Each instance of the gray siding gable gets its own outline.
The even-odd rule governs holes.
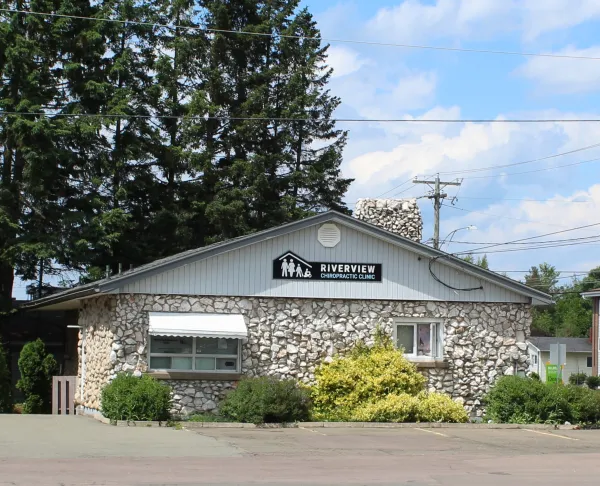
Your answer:
[[[249,235],[177,254],[100,281],[76,287],[28,303],[24,308],[74,308],[80,300],[101,293],[177,293],[183,295],[273,296],[318,298],[418,300],[422,299],[473,302],[529,302],[535,305],[553,303],[550,296],[511,279],[481,268],[428,246],[391,233],[371,224],[334,211],[330,211],[298,221]],[[334,281],[285,281],[272,279],[272,260],[288,251],[292,252],[307,260],[337,263],[380,263],[384,266],[382,283]],[[316,239],[318,228],[325,223],[336,223],[342,232],[341,242],[335,248],[324,248]],[[451,289],[436,281],[429,271],[430,262],[434,272],[441,281],[457,289],[484,287],[470,292]]]
[[[253,243],[247,246],[197,260],[136,280],[114,289],[115,292],[126,293],[239,296],[344,299],[425,300],[525,303],[531,301],[528,297],[445,264],[443,260],[437,260],[432,267],[435,274],[444,282],[456,288],[484,288],[476,291],[455,291],[435,281],[429,271],[429,258],[346,225],[340,221],[336,221],[341,233],[341,242],[333,248],[325,248],[317,240],[318,224]],[[382,263],[382,282],[273,280],[273,261],[290,251],[306,261],[341,263]]]

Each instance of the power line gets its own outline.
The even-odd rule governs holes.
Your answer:
[[[600,226],[600,222],[590,224],[567,229],[535,236],[519,239],[507,242],[494,244],[474,249],[473,251],[477,251],[498,246],[507,245],[513,244],[518,242],[530,240],[548,236],[552,236],[554,235],[593,227]],[[459,252],[452,255],[470,254],[472,252]]]
[[[554,245],[546,245],[527,247],[506,249],[502,250],[482,251],[470,251],[466,253],[472,255],[484,254],[488,254],[503,253],[523,251],[536,250],[550,248],[555,248],[562,247],[583,245],[592,244],[600,244],[600,239],[595,239],[597,240],[577,242],[556,244]]]
[[[465,212],[470,213],[476,213],[496,217],[496,218],[512,220],[531,223],[565,228],[564,226],[548,223],[512,217],[495,214],[477,210],[470,210],[458,207],[453,205],[449,205],[445,204],[444,207],[446,207]]]
[[[565,59],[592,60],[600,60],[600,57],[586,56],[578,56],[563,54],[541,53],[511,51],[484,49],[477,49],[411,44],[404,44],[374,41],[333,38],[327,38],[311,36],[302,36],[286,34],[255,32],[239,30],[216,29],[205,27],[135,21],[95,17],[91,17],[72,15],[2,8],[0,11],[28,15],[32,15],[108,22],[185,30],[191,30],[215,33],[224,33],[253,36],[305,40],[312,40],[341,43],[413,49],[487,54],[530,57],[539,57]]]
[[[477,179],[494,178],[510,176],[528,174],[542,172],[550,170],[555,170],[563,168],[575,166],[589,163],[599,161],[600,157],[588,160],[552,167],[543,168],[534,170],[518,172],[504,173],[492,175],[482,176],[467,176],[462,179],[469,179],[467,180]]]
[[[591,239],[600,238],[600,234],[587,237],[573,238],[565,239],[551,240],[531,242],[523,242],[513,243],[516,245],[531,245],[549,243],[557,243],[577,241],[587,240]],[[472,242],[458,241],[454,241],[451,243],[470,244],[503,244],[505,243],[500,242]]]
[[[531,268],[527,270],[491,270],[497,273],[526,273],[531,272]],[[590,272],[590,270],[575,270],[577,271],[569,270],[556,270],[556,272],[561,273],[573,273],[586,274]]]
[[[414,179],[412,178],[411,178],[406,181],[400,184],[377,196],[375,197],[378,198],[379,198],[409,183]]]
[[[482,197],[471,197],[463,196],[459,199],[484,200],[512,201],[527,202],[548,202],[555,203],[553,202],[560,203],[582,203],[584,204],[593,203],[596,201],[590,200],[583,201],[567,200],[541,199],[530,199],[508,198],[504,198]]]
[[[237,117],[202,115],[151,115],[119,114],[75,113],[64,113],[0,111],[0,116],[34,116],[57,117],[88,118],[144,119],[163,119],[194,120],[198,119],[207,120],[238,121],[294,121],[311,122],[318,121],[318,118],[302,117]],[[600,123],[600,118],[590,119],[424,119],[418,118],[384,119],[344,118],[327,118],[328,121],[343,123],[572,123]],[[483,176],[487,177],[497,177],[495,176]],[[470,179],[478,177],[467,177]]]
[[[508,164],[491,166],[479,168],[475,168],[455,171],[440,172],[440,174],[458,174],[479,172],[522,165],[533,163],[563,156],[587,150],[594,148],[600,147],[600,142],[592,145],[576,149],[569,151],[529,160]]]

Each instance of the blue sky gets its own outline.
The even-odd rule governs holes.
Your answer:
[[[330,90],[343,100],[336,116],[356,118],[600,118],[600,61],[435,51],[331,42],[330,63],[335,71]],[[392,43],[600,57],[600,1],[594,0],[405,0],[347,1],[311,0],[304,2],[317,18],[324,38],[351,39]],[[522,162],[600,143],[600,124],[582,123],[508,124],[358,124],[343,125],[351,131],[343,166],[344,174],[356,179],[346,198],[351,206],[359,197],[376,197],[415,176]],[[545,169],[600,157],[600,147],[516,167],[475,173],[455,173],[445,178],[465,177],[454,207],[442,209],[441,235],[468,225],[477,225],[478,231],[456,233],[456,241],[503,242],[599,222],[600,188],[600,160],[561,169]],[[489,254],[490,266],[498,270],[523,270],[546,260],[561,270],[586,270],[600,264],[598,243],[560,248]],[[415,197],[424,196],[425,186],[406,184],[386,196]],[[433,227],[431,201],[419,199],[425,222],[424,237],[431,237]],[[542,240],[600,235],[600,227],[549,237]],[[464,251],[470,246],[459,242],[448,247],[453,252]],[[448,188],[449,196],[457,195],[457,188]],[[528,174],[502,175],[537,170]]]
[[[437,51],[331,42],[329,63],[335,69],[330,89],[343,100],[335,116],[345,118],[600,118],[600,60],[580,60]],[[324,38],[331,38],[524,52],[566,54],[600,58],[600,0],[308,0],[302,3],[315,15]],[[356,179],[346,198],[350,206],[360,197],[375,197],[416,176],[527,161],[600,143],[600,123],[490,124],[394,124],[362,123],[340,125],[351,130],[343,164],[344,174]],[[600,222],[600,160],[557,170],[545,169],[600,157],[600,147],[503,170],[446,175],[465,178],[454,207],[442,209],[441,236],[467,225],[477,225],[478,231],[458,231],[454,240],[474,242],[504,242]],[[488,254],[491,267],[496,270],[523,270],[546,260],[561,270],[587,270],[600,264],[599,243],[552,249]],[[426,187],[406,184],[388,193],[387,197],[422,197]],[[419,200],[425,223],[424,239],[431,237],[433,227],[431,202],[427,199]],[[558,235],[554,238],[584,237],[600,234],[600,227]],[[467,250],[469,245],[456,243],[445,249],[455,252]],[[16,281],[15,296],[24,297],[24,284]],[[517,175],[502,174],[535,170],[540,172]],[[457,195],[457,188],[448,188],[449,196]]]

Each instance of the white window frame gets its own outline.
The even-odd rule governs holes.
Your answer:
[[[148,334],[148,350],[147,355],[149,371],[154,372],[200,373],[211,374],[219,373],[222,374],[237,374],[241,373],[241,352],[243,340],[238,338],[230,338],[226,337],[220,338],[216,338],[213,336],[163,336]],[[237,354],[226,355],[224,354],[196,354],[196,340],[203,338],[226,339],[235,339],[237,342]],[[151,348],[152,337],[161,338],[192,338],[192,354],[162,353],[153,353]],[[236,370],[196,370],[196,358],[211,358],[236,359]],[[167,368],[151,368],[151,357],[180,358],[192,358],[192,369],[187,370]]]
[[[397,348],[398,326],[407,326],[412,325],[414,329],[413,339],[414,353],[404,353],[408,359],[418,361],[434,361],[443,359],[444,345],[444,334],[443,319],[429,318],[394,318],[393,334],[394,344]],[[418,325],[430,324],[430,329],[432,356],[418,356]]]

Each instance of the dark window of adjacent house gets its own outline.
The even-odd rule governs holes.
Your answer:
[[[593,357],[589,356],[587,358],[587,367],[590,368],[592,367],[592,358]]]

